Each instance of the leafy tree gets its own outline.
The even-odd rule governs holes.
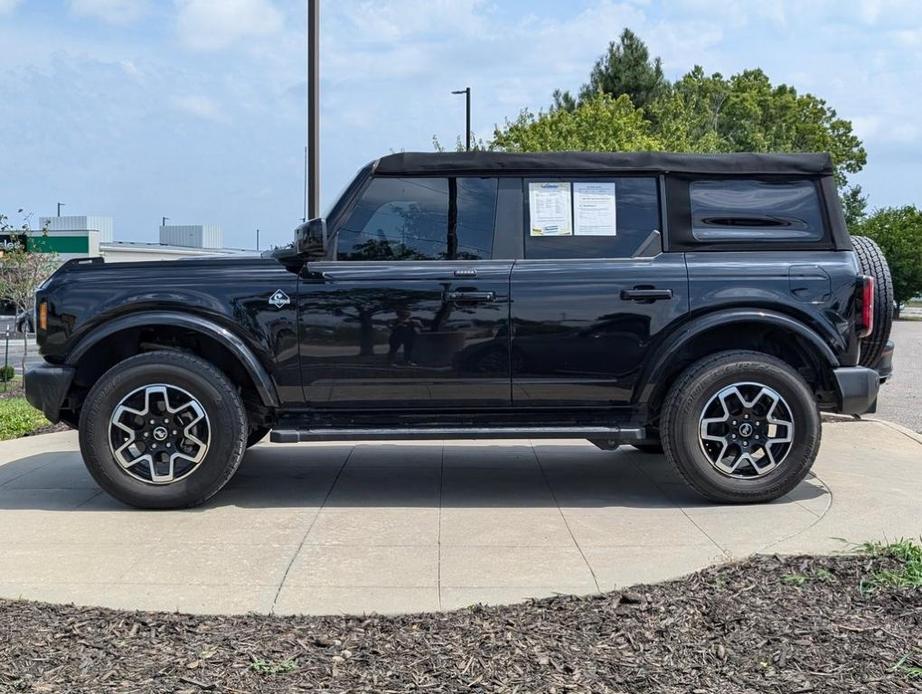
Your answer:
[[[650,60],[645,44],[627,29],[618,44],[611,44],[609,52],[598,61],[578,100],[568,93],[555,93],[555,103],[549,112],[523,112],[517,119],[496,130],[489,147],[517,151],[580,149],[601,151],[650,150],[701,152],[792,152],[805,151],[831,153],[840,185],[844,185],[848,174],[859,172],[866,162],[866,152],[848,120],[843,119],[820,98],[783,84],[775,86],[761,69],[747,70],[727,78],[719,73],[708,75],[698,65],[672,85],[663,78],[659,59]]]
[[[634,107],[629,97],[625,95],[616,98],[604,93],[600,93],[586,100],[574,110],[558,109],[537,114],[524,110],[515,121],[507,122],[504,128],[496,130],[492,145],[503,150],[517,152],[567,150],[606,151],[634,151],[662,149],[662,145],[652,132],[651,125],[644,117],[642,111]]]
[[[41,235],[37,237],[30,228],[27,217],[20,226],[11,225],[7,216],[0,213],[0,234],[11,237],[0,249],[0,299],[12,303],[18,313],[31,310],[35,292],[40,283],[52,273],[58,265],[58,259],[55,253],[44,252],[42,242],[47,236],[47,229],[42,230]],[[23,343],[22,372],[24,374],[28,350],[27,331],[23,330]]]
[[[625,28],[618,41],[610,43],[605,54],[598,59],[591,72],[588,83],[583,85],[576,100],[569,92],[557,90],[554,94],[554,109],[572,110],[601,92],[616,98],[625,93],[634,105],[642,108],[651,103],[662,94],[667,85],[663,72],[660,58],[651,59],[647,46],[631,29]]]
[[[676,151],[721,152],[749,151],[756,152],[828,152],[832,155],[840,184],[845,184],[846,174],[859,172],[866,162],[866,153],[861,142],[853,132],[851,123],[842,118],[820,98],[810,94],[799,94],[795,88],[784,84],[774,86],[762,69],[747,70],[725,79],[719,72],[707,76],[699,65],[668,88],[667,94],[650,106],[650,121],[656,124],[657,133],[667,149]]]
[[[897,208],[890,207],[877,210],[860,223],[854,232],[871,238],[876,241],[883,251],[890,267],[894,286],[894,296],[899,309],[912,298],[922,294],[922,211],[910,205]]]
[[[864,194],[860,185],[853,185],[841,192],[841,199],[845,220],[847,225],[850,230],[856,229],[867,216],[867,195]]]

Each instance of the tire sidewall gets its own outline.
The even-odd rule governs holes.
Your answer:
[[[783,495],[800,483],[810,470],[819,446],[821,421],[813,396],[806,384],[783,363],[773,363],[767,359],[732,361],[728,360],[698,374],[675,395],[678,409],[671,422],[670,438],[677,458],[676,463],[692,485],[707,497],[724,502],[767,501]],[[751,479],[734,478],[715,469],[700,445],[700,417],[706,404],[723,388],[740,382],[753,382],[771,387],[781,395],[790,409],[794,426],[794,441],[787,455],[777,467],[762,477]]]
[[[98,484],[111,495],[130,505],[148,508],[172,508],[200,504],[219,490],[233,473],[239,463],[246,437],[246,432],[240,400],[227,381],[207,362],[186,357],[188,367],[173,356],[140,355],[118,365],[102,376],[88,396],[81,411],[79,433],[81,451],[89,471]],[[119,465],[112,454],[109,441],[109,424],[112,413],[125,396],[137,389],[153,384],[165,384],[182,388],[196,398],[205,410],[209,421],[210,442],[205,457],[191,473],[176,482],[159,485],[146,483],[133,477]]]

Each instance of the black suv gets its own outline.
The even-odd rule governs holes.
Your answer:
[[[79,427],[81,452],[96,482],[123,502],[146,508],[198,505],[220,490],[239,466],[245,450],[271,431],[272,442],[405,439],[583,438],[610,450],[622,444],[665,454],[694,489],[717,502],[766,502],[790,491],[809,472],[821,440],[821,410],[859,414],[874,409],[879,384],[890,374],[892,288],[885,262],[873,242],[848,237],[827,155],[687,155],[656,153],[406,153],[384,157],[362,169],[326,217],[298,227],[292,247],[253,257],[114,264],[96,258],[66,262],[37,292],[37,340],[46,362],[26,374],[26,397],[50,419]]]

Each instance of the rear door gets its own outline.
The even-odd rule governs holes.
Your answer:
[[[624,176],[604,179],[566,178],[524,180],[525,220],[524,259],[516,262],[512,275],[512,341],[513,401],[516,408],[564,407],[597,409],[629,404],[645,361],[663,332],[689,312],[687,273],[683,253],[662,253],[660,185],[658,178]]]
[[[301,366],[306,400],[311,407],[323,409],[413,409],[507,407],[511,404],[509,359],[509,285],[512,261],[492,261],[497,191],[496,178],[375,177],[339,228],[331,230],[337,260],[309,263],[302,272],[299,305]]]

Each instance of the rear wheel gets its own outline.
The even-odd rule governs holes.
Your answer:
[[[797,372],[784,362],[765,354],[747,351],[722,352],[701,360],[687,369],[672,387],[666,399],[661,424],[662,443],[666,456],[690,486],[707,499],[725,503],[754,503],[771,501],[793,490],[808,473],[818,452],[821,434],[821,421],[812,391]]]
[[[239,466],[245,447],[248,430],[245,411],[236,390],[223,373],[206,361],[194,355],[161,351],[134,356],[116,365],[101,377],[85,399],[80,416],[79,438],[82,455],[89,471],[98,484],[111,495],[127,504],[143,508],[179,508],[201,504],[221,489]]]

